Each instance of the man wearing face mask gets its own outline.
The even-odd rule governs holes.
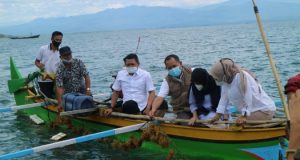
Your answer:
[[[121,91],[123,93],[123,97],[122,112],[129,114],[147,114],[149,111],[155,96],[155,88],[150,73],[140,68],[139,67],[139,60],[137,54],[129,54],[123,59],[125,64],[126,70],[122,70],[118,72],[116,79],[114,82],[112,87],[113,91],[111,102],[111,107],[105,110],[105,115],[108,116],[115,109],[117,100]]]
[[[173,109],[174,112],[177,113],[177,118],[184,119],[188,119],[192,116],[189,110],[188,96],[188,92],[191,81],[191,75],[192,71],[190,67],[184,66],[177,55],[171,54],[166,57],[164,61],[166,69],[168,70],[168,74],[164,80],[163,81],[158,95],[155,99],[153,103],[151,111],[149,112],[149,116],[153,116],[157,113],[156,112],[159,107],[163,102],[165,97],[169,95],[171,98],[170,104],[172,105]]]
[[[63,38],[63,34],[62,33],[58,31],[54,31],[52,34],[51,38],[51,42],[49,45],[45,45],[41,47],[40,48],[37,56],[35,61],[35,65],[40,69],[44,71],[45,75],[50,75],[48,76],[44,76],[43,78],[39,79],[39,85],[40,89],[46,96],[50,98],[54,98],[54,93],[53,89],[54,85],[54,79],[53,79],[60,61],[59,54],[59,46],[61,43]]]
[[[79,93],[89,95],[91,95],[91,91],[90,86],[91,84],[89,74],[84,64],[81,60],[74,58],[72,58],[72,52],[70,48],[71,47],[65,46],[59,49],[59,50],[61,61],[61,62],[58,67],[56,74],[56,92],[58,104],[58,109],[62,110],[62,96],[67,93]]]

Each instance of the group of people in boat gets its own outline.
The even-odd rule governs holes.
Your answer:
[[[231,117],[227,107],[233,104],[241,114],[236,120],[237,124],[241,124],[248,120],[271,120],[276,110],[275,104],[262,88],[254,75],[248,71],[242,68],[231,59],[227,58],[223,58],[213,65],[208,73],[207,69],[199,68],[192,68],[183,64],[179,57],[174,54],[169,55],[164,59],[164,64],[168,74],[163,80],[158,94],[156,95],[151,75],[150,73],[139,67],[140,63],[137,54],[132,53],[127,55],[123,60],[126,69],[119,71],[112,86],[113,92],[111,100],[111,106],[105,111],[105,115],[109,116],[112,111],[117,110],[130,114],[145,114],[151,116],[163,116],[168,108],[168,104],[164,98],[170,95],[170,104],[178,119],[190,119],[188,125],[194,125],[197,119],[207,120],[211,120],[212,123],[220,119],[225,120]],[[54,98],[54,90],[48,88],[53,88],[55,83],[56,97],[58,101],[58,108],[63,111],[62,102],[62,96],[67,93],[77,92],[91,96],[91,91],[90,87],[91,83],[89,73],[81,60],[72,57],[72,50],[69,46],[59,47],[63,38],[63,33],[56,31],[52,33],[50,44],[41,47],[35,61],[36,66],[48,73],[48,75],[54,74],[56,76],[48,76],[39,80],[39,85],[41,89],[47,97]],[[122,97],[123,102],[119,110],[116,104],[119,97]]]
[[[192,68],[183,64],[177,55],[173,54],[169,55],[165,58],[164,63],[168,75],[164,78],[157,96],[150,73],[140,68],[140,64],[138,56],[133,53],[127,55],[123,60],[126,69],[119,71],[112,86],[113,93],[111,99],[111,106],[105,110],[105,115],[108,116],[115,110],[130,114],[143,114],[151,116],[163,116],[168,108],[168,104],[165,99],[168,95],[171,98],[169,103],[179,119],[190,119],[188,125],[194,125],[197,119],[208,120],[212,123],[221,119],[227,121],[230,116],[229,106],[235,106],[241,114],[236,119],[236,124],[242,124],[248,120],[271,120],[275,113],[276,109],[274,101],[268,96],[254,75],[246,69],[242,68],[231,59],[227,58],[222,58],[212,66],[208,73],[207,69],[199,68]],[[35,65],[48,74],[39,80],[39,85],[40,89],[46,97],[52,98],[56,97],[58,101],[58,109],[63,111],[62,102],[62,96],[67,93],[77,92],[91,96],[91,81],[87,69],[81,59],[73,58],[71,48],[67,46],[59,47],[63,38],[63,33],[56,31],[52,33],[50,45],[41,46],[35,61]],[[287,94],[290,111],[291,121],[289,122],[290,130],[290,143],[288,152],[288,158],[293,159],[297,147],[300,147],[299,125],[300,119],[298,115],[300,111],[300,74],[289,79],[284,91]],[[123,101],[119,107],[117,104],[117,100],[121,97]]]

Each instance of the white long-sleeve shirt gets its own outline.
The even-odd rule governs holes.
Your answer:
[[[223,115],[226,111],[228,105],[231,104],[237,107],[237,110],[242,113],[243,116],[246,112],[247,117],[248,115],[249,117],[252,112],[259,111],[275,111],[276,107],[274,102],[265,92],[262,88],[260,84],[256,82],[252,76],[248,73],[244,71],[243,72],[245,76],[245,80],[247,81],[246,89],[246,93],[242,93],[241,89],[241,84],[240,73],[237,73],[233,80],[231,84],[224,83],[222,86],[221,91],[221,98],[219,102],[219,104],[217,108],[217,113],[222,113]]]
[[[212,107],[211,101],[211,97],[208,93],[206,96],[205,94],[204,100],[202,106],[210,111],[207,115],[202,114],[198,115],[198,118],[202,120],[206,120],[211,119],[215,116],[215,112],[213,110],[212,112],[211,105]],[[190,110],[192,113],[196,111],[197,111],[198,108],[197,105],[195,97],[194,97],[192,89],[191,89],[189,94],[189,98]]]

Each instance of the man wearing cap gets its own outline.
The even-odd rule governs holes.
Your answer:
[[[36,57],[35,64],[38,68],[44,71],[45,75],[49,75],[47,76],[43,76],[43,78],[39,79],[39,85],[40,89],[46,96],[50,98],[54,98],[54,93],[53,89],[54,85],[54,77],[59,63],[60,61],[58,48],[62,41],[63,35],[60,31],[54,31],[52,34],[51,39],[51,43],[48,45],[41,46],[38,53]]]
[[[62,109],[62,95],[68,93],[80,93],[88,95],[91,95],[91,91],[90,86],[91,82],[90,81],[89,73],[86,68],[84,64],[81,60],[74,58],[72,58],[72,52],[70,48],[71,47],[65,46],[59,49],[59,50],[61,62],[58,67],[56,74],[56,92],[58,103],[58,109]]]

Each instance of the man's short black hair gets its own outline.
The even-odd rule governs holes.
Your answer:
[[[168,55],[165,59],[164,62],[166,65],[166,61],[171,60],[169,59],[173,58],[177,61],[180,62],[180,60],[178,56],[174,54],[170,54],[172,55]]]
[[[53,38],[58,35],[63,36],[63,33],[59,31],[55,31],[52,33],[52,37],[50,38]]]
[[[129,59],[136,59],[134,60],[138,63],[136,64],[140,64],[139,61],[137,54],[133,53],[129,54],[123,59],[123,60],[126,65],[126,60]]]
[[[61,47],[59,50],[60,55],[71,54],[72,54],[72,52],[69,46],[63,46],[65,47]]]

